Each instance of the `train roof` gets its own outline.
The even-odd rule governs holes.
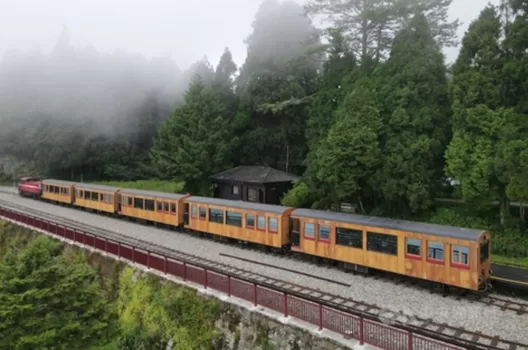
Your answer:
[[[170,193],[158,191],[144,190],[140,190],[128,188],[121,188],[120,192],[122,196],[123,195],[136,195],[148,197],[152,197],[170,199],[178,200],[185,196],[187,196],[187,194]]]
[[[419,233],[444,237],[473,241],[478,241],[481,235],[485,231],[481,230],[441,225],[425,223],[379,217],[351,214],[309,209],[295,209],[291,215],[294,216],[333,221],[389,229]]]
[[[51,179],[46,179],[42,180],[43,185],[44,184],[56,184],[66,186],[70,186],[77,185],[78,183],[70,181],[61,180]]]
[[[103,185],[84,183],[77,183],[75,184],[76,188],[82,188],[95,190],[102,191],[108,191],[115,192],[121,189],[120,187]]]
[[[230,200],[226,199],[214,198],[195,196],[191,196],[186,199],[186,201],[197,203],[200,203],[212,205],[222,206],[241,209],[248,210],[281,214],[282,214],[287,210],[291,208],[287,207],[274,205],[258,203],[236,200]]]

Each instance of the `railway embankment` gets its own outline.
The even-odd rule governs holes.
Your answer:
[[[354,348],[358,342],[352,340],[338,339],[320,332],[315,327],[293,322],[276,313],[264,310],[249,303],[228,301],[222,295],[206,290],[193,288],[171,278],[150,273],[137,266],[132,266],[96,251],[54,240],[32,230],[0,220],[0,264],[24,264],[35,255],[42,258],[40,267],[34,266],[29,275],[36,280],[43,271],[56,271],[57,275],[50,279],[57,282],[56,292],[51,285],[42,286],[44,290],[38,290],[39,284],[32,284],[35,293],[69,293],[69,302],[73,304],[84,303],[84,309],[69,315],[80,318],[87,314],[92,315],[91,324],[100,324],[99,328],[90,328],[85,337],[92,350],[107,348],[123,349],[132,344],[171,344],[174,349],[208,348],[213,349],[339,349]],[[2,328],[14,335],[10,338],[0,335],[2,339],[14,342],[24,341],[25,328],[16,329],[14,323],[12,328]],[[61,288],[69,278],[67,271],[78,276],[81,270],[89,281],[77,277],[78,287],[72,286],[67,290]],[[0,290],[11,301],[23,290]],[[94,299],[88,299],[79,288],[90,286]],[[39,312],[24,314],[29,321],[38,321]],[[74,321],[63,319],[64,324],[57,322],[54,326],[59,329]],[[7,266],[1,266],[0,271],[7,271]],[[65,271],[61,263],[70,266]],[[375,348],[363,345],[362,349]],[[13,256],[20,256],[14,263]],[[57,337],[54,341],[65,341]],[[107,332],[101,332],[101,328],[105,328]]]

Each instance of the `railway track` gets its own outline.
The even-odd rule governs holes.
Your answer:
[[[159,254],[209,270],[217,273],[230,275],[233,277],[308,300],[323,304],[334,309],[361,316],[375,321],[384,323],[431,338],[469,349],[506,349],[513,350],[528,349],[528,344],[511,341],[494,336],[472,331],[442,323],[436,323],[430,319],[419,318],[388,310],[373,304],[358,301],[283,281],[203,258],[114,232],[72,220],[62,218],[34,209],[0,200],[0,206],[10,210],[16,211],[26,214],[80,231],[88,233]],[[501,301],[496,297],[494,302]]]

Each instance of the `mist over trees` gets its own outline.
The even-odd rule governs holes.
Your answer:
[[[88,177],[122,177],[133,178],[141,175],[141,171],[134,171],[135,164],[145,158],[160,122],[171,115],[176,105],[183,102],[183,93],[196,68],[183,72],[173,61],[163,58],[156,58],[149,61],[140,55],[117,51],[107,54],[97,52],[93,47],[76,48],[71,45],[68,31],[64,28],[57,43],[49,54],[37,51],[29,52],[7,52],[0,63],[0,155],[13,157],[20,161],[33,163],[33,168],[41,173],[59,177],[77,179],[81,173]]]

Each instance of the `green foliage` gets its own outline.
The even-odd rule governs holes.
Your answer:
[[[84,263],[70,263],[61,254],[61,244],[40,235],[24,247],[16,244],[4,255],[0,268],[0,347],[18,349],[55,348],[63,349],[82,348],[96,343],[105,338],[110,319],[107,302],[101,297],[96,272]],[[0,234],[7,235],[5,230]]]
[[[285,206],[297,208],[304,208],[312,206],[310,205],[318,198],[310,190],[309,186],[303,181],[299,181],[294,184],[294,186],[291,190],[287,192],[281,200],[281,205]]]
[[[184,188],[184,182],[182,181],[151,180],[140,180],[138,181],[103,181],[97,182],[97,184],[111,186],[126,188],[130,188],[144,190],[158,191],[170,193],[182,193]]]
[[[213,301],[205,302],[198,297],[194,291],[166,283],[162,283],[156,278],[135,277],[135,269],[128,268],[123,271],[120,280],[120,288],[118,304],[119,315],[124,332],[119,341],[120,349],[136,349],[139,344],[151,344],[145,348],[156,348],[163,349],[170,340],[174,341],[173,349],[206,349],[217,335],[212,329],[219,314],[219,308],[217,303]]]

